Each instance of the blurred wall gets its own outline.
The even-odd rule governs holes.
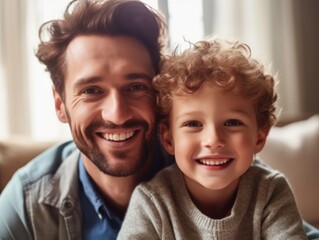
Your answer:
[[[232,39],[233,38],[237,39],[246,43],[251,47],[253,56],[262,62],[266,66],[271,65],[271,74],[278,74],[279,83],[278,88],[279,98],[278,103],[278,107],[282,109],[281,118],[287,120],[307,117],[314,114],[319,113],[319,76],[316,71],[319,67],[319,27],[317,26],[319,22],[319,0],[248,0],[203,0],[203,11],[204,35],[216,35]]]
[[[297,49],[297,60],[299,67],[299,76],[302,95],[302,108],[305,114],[310,114],[319,113],[319,25],[319,0],[309,0],[305,1],[301,0],[293,0],[294,21],[296,30],[295,34]]]

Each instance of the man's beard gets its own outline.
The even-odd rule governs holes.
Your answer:
[[[100,171],[108,175],[119,177],[124,177],[132,175],[142,168],[149,157],[151,145],[150,143],[154,141],[147,141],[144,136],[144,140],[141,144],[139,152],[138,150],[138,155],[134,156],[137,160],[133,166],[129,169],[112,168],[112,167],[109,163],[109,159],[113,157],[119,159],[120,162],[122,158],[124,162],[128,158],[128,154],[126,151],[116,150],[112,151],[108,156],[104,156],[100,150],[94,142],[90,139],[93,145],[93,146],[90,150],[88,147],[84,148],[80,148],[83,144],[78,144],[77,140],[75,143],[79,148],[81,152],[87,156],[96,166]]]
[[[141,169],[147,161],[153,148],[154,143],[156,135],[156,129],[154,126],[151,130],[147,122],[140,120],[132,120],[127,122],[120,126],[109,123],[94,122],[88,126],[88,127],[85,131],[84,135],[73,129],[72,133],[74,141],[77,146],[82,153],[91,161],[92,161],[99,170],[104,173],[111,176],[122,177],[133,175]],[[108,155],[106,156],[101,152],[95,140],[96,136],[95,129],[118,129],[116,128],[124,129],[129,128],[133,128],[138,127],[142,129],[144,134],[142,143],[141,142],[139,151],[134,150],[138,153],[130,158],[135,158],[135,160],[129,159],[128,158],[129,153],[127,151],[117,150],[110,151]],[[116,168],[112,167],[109,160],[113,157],[116,158],[120,161],[123,159],[123,161],[130,161],[134,162],[131,168],[127,169]],[[72,128],[71,123],[73,123],[68,116],[71,130]]]

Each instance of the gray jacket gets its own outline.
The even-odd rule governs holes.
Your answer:
[[[78,162],[80,154],[72,142],[68,142],[52,148],[40,155],[34,160],[16,172],[0,196],[0,239],[44,239],[48,240],[53,239],[82,239],[81,233],[82,225],[82,216],[80,202],[78,198]]]

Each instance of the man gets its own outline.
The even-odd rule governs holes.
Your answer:
[[[0,239],[115,239],[120,228],[127,205],[134,187],[140,182],[149,179],[160,169],[166,165],[156,138],[156,118],[154,93],[150,83],[151,78],[159,72],[159,62],[163,45],[161,41],[166,26],[159,16],[139,1],[129,0],[92,1],[78,0],[70,3],[63,20],[53,21],[43,25],[40,34],[47,29],[49,33],[49,41],[42,41],[37,52],[37,56],[51,74],[56,112],[59,120],[69,124],[75,144],[67,142],[48,150],[16,173],[0,196]]]
[[[40,61],[46,65],[53,82],[53,93],[57,116],[61,122],[68,123],[77,149],[71,144],[66,143],[48,151],[16,174],[1,195],[0,204],[0,239],[115,239],[120,227],[133,189],[140,182],[148,179],[165,166],[164,158],[156,147],[156,127],[157,123],[154,91],[151,85],[151,80],[159,72],[159,62],[163,46],[162,41],[165,31],[165,23],[157,13],[136,0],[87,1],[79,0],[70,3],[65,13],[63,20],[51,21],[43,25],[40,30],[40,36],[47,29],[49,33],[49,41],[41,41],[36,54]]]

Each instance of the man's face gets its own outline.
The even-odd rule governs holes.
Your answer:
[[[58,117],[63,122],[68,122],[76,144],[83,154],[84,160],[90,160],[104,173],[114,176],[126,176],[131,175],[138,171],[147,159],[155,137],[156,127],[155,98],[151,84],[151,80],[154,74],[149,54],[145,47],[138,41],[132,38],[123,36],[91,36],[77,36],[69,45],[66,51],[65,97],[64,101],[54,90],[55,104]]]

